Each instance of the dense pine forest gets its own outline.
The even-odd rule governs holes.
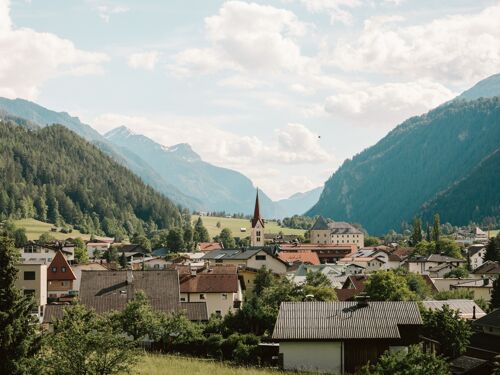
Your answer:
[[[0,214],[0,219],[15,218],[34,218],[59,225],[69,224],[86,233],[105,234],[111,236],[122,236],[157,229],[181,225],[182,216],[179,209],[169,200],[146,185],[136,176],[127,169],[114,161],[94,146],[63,126],[55,125],[39,129],[28,129],[20,124],[9,121],[0,123]]]

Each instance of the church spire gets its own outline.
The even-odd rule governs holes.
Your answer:
[[[260,220],[261,223],[263,227],[263,221],[260,214],[259,196],[259,192],[257,187],[256,199],[255,203],[254,214],[252,220],[252,227],[253,229]]]

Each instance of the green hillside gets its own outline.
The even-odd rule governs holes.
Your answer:
[[[472,172],[474,168],[498,149],[500,144],[500,97],[488,99],[481,99],[469,102],[461,100],[450,102],[424,115],[412,118],[397,127],[375,145],[358,154],[351,160],[346,160],[327,182],[319,201],[308,213],[308,215],[320,214],[334,219],[361,223],[372,234],[382,234],[393,228],[400,229],[401,220],[411,221],[414,215],[420,212],[423,205],[434,198],[440,192],[446,190]],[[480,220],[484,219],[483,214],[475,216],[470,211],[468,216],[455,217],[451,215],[445,218],[453,224],[458,224],[473,218]],[[500,188],[499,178],[490,180],[491,184],[483,188],[489,191],[488,197],[496,197]],[[466,196],[460,197],[461,202],[478,201],[478,190],[469,189]],[[481,202],[482,206],[494,206],[498,200]],[[482,213],[491,212],[488,208],[483,208]]]
[[[35,218],[41,221],[60,224],[67,223],[86,233],[106,234],[110,236],[130,234],[143,231],[150,227],[167,228],[181,223],[181,216],[179,210],[172,202],[146,185],[136,176],[92,145],[65,127],[57,125],[35,130],[28,130],[20,126],[0,122],[0,175],[4,178],[0,179],[0,219],[13,218]]]

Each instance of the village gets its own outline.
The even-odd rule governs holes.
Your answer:
[[[77,262],[73,238],[46,243],[29,241],[21,247],[16,286],[26,295],[32,295],[37,304],[35,314],[44,331],[51,332],[69,307],[79,304],[100,315],[124,311],[136,298],[145,297],[152,311],[168,314],[180,314],[195,324],[209,325],[216,321],[229,327],[231,319],[235,320],[254,304],[265,306],[266,287],[285,294],[279,299],[271,322],[264,324],[265,318],[245,317],[262,323],[261,327],[246,330],[260,337],[252,357],[242,362],[290,370],[321,372],[336,374],[354,374],[369,363],[375,363],[386,353],[411,351],[417,344],[425,352],[444,356],[453,374],[490,374],[500,351],[500,262],[485,253],[496,240],[477,227],[474,233],[450,240],[460,250],[452,256],[444,251],[421,252],[421,246],[403,246],[397,242],[365,246],[365,232],[348,223],[332,221],[318,216],[307,234],[308,242],[300,242],[297,236],[266,232],[266,221],[262,216],[257,192],[249,236],[250,246],[224,248],[223,242],[198,242],[194,252],[174,252],[164,248],[148,250],[139,244],[114,243],[114,239],[92,239],[85,242],[86,262]],[[446,314],[466,326],[469,333],[459,349],[443,339],[442,333],[430,331],[424,311]],[[168,352],[178,351],[190,355],[200,355],[194,344],[181,348],[160,348]],[[152,333],[139,337],[145,348],[158,348]],[[102,256],[113,248],[119,257],[118,261]],[[214,356],[208,351],[201,356]]]

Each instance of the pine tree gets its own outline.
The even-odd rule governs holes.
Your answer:
[[[209,234],[207,230],[204,226],[201,217],[198,217],[198,218],[195,224],[194,231],[193,240],[196,242],[209,242],[210,238]]]
[[[34,302],[30,296],[22,296],[20,291],[15,287],[15,283],[17,276],[17,270],[14,265],[17,258],[17,254],[15,249],[13,240],[6,237],[0,237],[0,374],[30,374],[29,366],[30,360],[36,353],[39,349],[40,345],[39,339],[36,330],[37,325],[35,320],[32,316],[32,312],[35,306]]]
[[[119,260],[120,265],[122,268],[126,268],[127,266],[127,259],[124,252],[122,252],[122,253]]]
[[[491,297],[490,304],[492,310],[499,308],[500,308],[500,278],[496,278],[493,283],[493,288]]]
[[[414,219],[413,226],[413,232],[411,238],[413,245],[415,245],[420,242],[422,241],[422,226],[421,219],[417,217]]]
[[[440,238],[440,218],[439,214],[435,214],[434,217],[433,227],[432,232],[432,241],[438,243],[438,242]]]
[[[494,238],[490,238],[487,245],[486,246],[486,250],[484,256],[484,261],[497,261],[499,258],[499,251],[497,247],[499,241]]]

